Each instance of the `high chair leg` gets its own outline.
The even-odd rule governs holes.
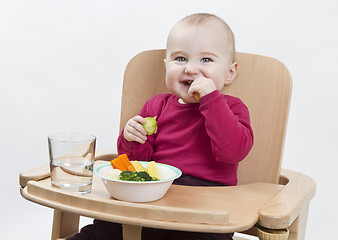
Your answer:
[[[308,216],[309,204],[307,204],[301,211],[299,215],[289,228],[290,232],[290,235],[288,240],[305,240],[305,236],[306,226]]]
[[[58,210],[55,209],[54,212],[51,240],[54,240],[68,236],[74,233],[78,232],[79,224],[79,216],[80,215],[71,213]]]
[[[142,227],[137,226],[125,225],[124,223],[123,228],[123,240],[141,240]]]

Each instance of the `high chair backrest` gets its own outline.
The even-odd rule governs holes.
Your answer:
[[[237,77],[231,85],[224,88],[223,93],[238,97],[247,105],[250,113],[251,124],[254,132],[254,145],[250,153],[239,165],[238,174],[239,184],[254,182],[278,183],[283,149],[291,92],[291,77],[286,67],[278,60],[268,57],[244,53],[237,53],[238,71]],[[146,100],[155,95],[169,92],[165,84],[165,50],[153,50],[143,52],[135,56],[128,64],[125,71],[122,96],[120,128],[121,131],[128,120],[139,113]]]

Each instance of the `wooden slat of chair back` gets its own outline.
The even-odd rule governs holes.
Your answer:
[[[150,97],[163,93],[168,93],[165,83],[165,65],[164,61],[165,57],[165,50],[153,50],[142,52],[130,60],[125,70],[122,94],[120,127],[120,132],[130,118],[138,114],[144,104]]]
[[[252,127],[254,132],[255,142],[253,148],[249,154],[239,165],[238,174],[239,184],[243,184],[253,182],[260,182],[277,183],[279,178],[281,162],[286,128],[291,92],[291,77],[286,67],[278,60],[268,57],[244,53],[237,53],[238,69],[238,74],[236,79],[231,85],[224,88],[223,93],[238,97],[248,106],[250,113]],[[165,67],[163,59],[165,58],[165,50],[153,50],[143,52],[135,56],[127,65],[125,72],[122,96],[120,130],[124,127],[125,123],[132,117],[138,114],[146,100],[155,95],[168,92],[165,83]]]

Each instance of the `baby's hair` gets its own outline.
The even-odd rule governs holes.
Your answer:
[[[205,13],[196,13],[186,17],[179,21],[180,22],[182,22],[193,25],[200,25],[210,20],[215,20],[223,24],[225,30],[227,34],[230,46],[230,53],[232,56],[232,61],[235,62],[236,55],[235,46],[235,40],[234,35],[231,29],[225,21],[219,17],[213,14]]]

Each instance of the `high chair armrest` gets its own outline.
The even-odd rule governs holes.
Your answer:
[[[20,173],[19,178],[19,184],[21,188],[23,188],[27,186],[28,181],[32,180],[37,181],[41,180],[50,176],[50,168],[49,164],[46,164],[39,167],[29,170]]]
[[[315,195],[316,187],[315,181],[311,178],[303,174],[296,172],[290,170],[282,169],[281,173],[281,177],[285,183],[287,180],[285,187],[279,192],[269,201],[263,206],[259,212],[259,225],[268,228],[277,229],[281,229],[289,227],[299,215],[304,207],[307,207],[310,201]]]
[[[95,154],[95,160],[100,160],[109,161],[114,159],[117,158],[118,154],[117,155],[117,150],[113,150],[109,149],[110,150],[97,150]]]

